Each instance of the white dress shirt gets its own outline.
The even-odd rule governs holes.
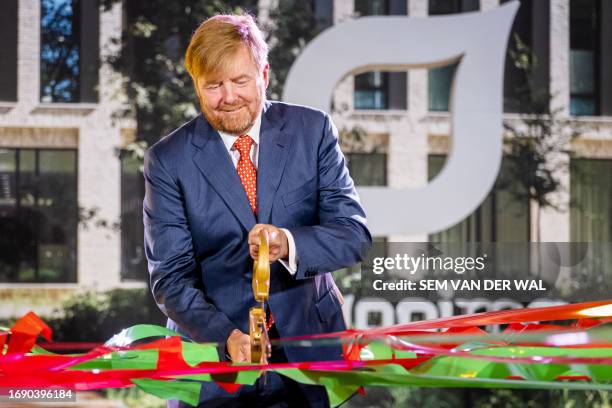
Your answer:
[[[279,262],[293,275],[297,272],[297,258],[295,242],[290,231],[284,228],[280,228],[286,235],[288,243],[288,261],[283,259],[279,259]],[[251,137],[254,142],[251,148],[250,157],[256,169],[258,168],[259,136],[260,136],[261,120],[261,113],[257,118],[251,129],[245,133]],[[240,157],[240,152],[236,149],[233,146],[238,137],[239,136],[219,131],[219,133],[235,167],[236,167]]]

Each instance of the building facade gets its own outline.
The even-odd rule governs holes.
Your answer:
[[[609,242],[612,237],[609,226],[612,173],[612,87],[610,79],[612,46],[612,12],[610,2],[563,0],[539,1],[523,0],[515,21],[504,76],[504,121],[516,125],[533,107],[528,103],[523,103],[518,92],[527,85],[527,79],[511,55],[516,49],[516,37],[534,53],[536,64],[531,75],[529,86],[542,94],[550,93],[549,105],[557,120],[576,134],[556,157],[560,164],[554,169],[561,186],[549,196],[555,206],[539,208],[527,199],[519,203],[502,188],[495,188],[479,209],[464,221],[446,231],[414,237],[390,237],[391,240],[412,240],[517,241],[567,242],[572,241],[592,241]],[[340,128],[351,129],[357,126],[377,141],[378,154],[374,156],[356,156],[359,162],[366,160],[362,179],[359,172],[353,172],[359,185],[387,185],[391,187],[421,187],[434,177],[441,168],[450,142],[449,101],[454,65],[432,69],[412,69],[407,72],[369,72],[347,77],[338,86],[335,93],[336,122]],[[368,15],[405,15],[421,17],[492,9],[506,2],[495,0],[470,1],[416,0],[346,1],[336,0],[333,9],[333,21],[337,24],[350,19]],[[588,180],[577,175],[596,172],[599,176]],[[364,149],[370,152],[374,149],[371,144]],[[505,162],[501,172],[508,169]],[[600,198],[593,198],[595,190]]]
[[[83,287],[101,290],[131,284],[121,282],[121,234],[116,227],[121,219],[121,165],[117,151],[134,136],[134,124],[118,115],[124,108],[120,94],[122,80],[102,61],[116,49],[112,39],[121,36],[121,4],[107,11],[101,10],[95,0],[70,1],[58,0],[8,0],[0,3],[0,29],[4,43],[0,53],[0,268],[0,315],[5,317],[19,315],[31,309],[44,313],[59,305],[61,300]]]

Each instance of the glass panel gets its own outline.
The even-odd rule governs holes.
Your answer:
[[[146,260],[144,254],[143,240],[144,234],[144,230],[142,216],[142,203],[144,195],[144,183],[143,176],[140,170],[141,162],[129,155],[126,154],[121,157],[121,222],[122,264],[121,274],[123,279],[146,280],[148,276]]]
[[[0,149],[0,208],[13,207],[16,201],[16,174],[15,170],[16,166],[16,159],[15,150],[11,149]]]
[[[532,29],[534,17],[533,12],[533,0],[522,0],[518,11],[513,23],[511,35],[509,36],[506,57],[504,75],[504,112],[523,113],[533,113],[534,105],[531,97],[535,94],[531,91],[542,90],[548,85],[538,83],[530,84],[528,77],[528,71],[532,70],[532,75],[535,75],[535,66],[541,66],[546,60],[545,56],[536,54],[533,66],[526,70],[525,67],[517,67],[519,56],[528,51],[517,47],[517,40],[526,47],[535,53],[537,51],[533,47],[534,43],[532,37]],[[506,3],[511,0],[502,0],[502,4]],[[534,85],[537,89],[531,89]],[[525,65],[522,61],[520,65]]]
[[[355,109],[388,109],[388,73],[375,71],[377,72],[369,72],[358,75],[355,76],[354,103]]]
[[[570,111],[572,115],[586,115],[591,116],[596,115],[596,105],[593,97],[584,97],[572,96],[570,99]]]
[[[598,1],[588,0],[570,0],[570,113],[574,115],[599,115],[600,66],[600,38],[601,34],[600,19],[600,6]]]
[[[349,171],[356,185],[361,186],[383,186],[387,184],[386,177],[386,154],[382,153],[350,153],[346,155]]]
[[[17,75],[18,55],[17,51],[18,43],[18,0],[2,0],[0,3],[0,38],[2,38],[2,47],[0,47],[0,101],[17,101]]]
[[[38,194],[37,191],[36,151],[32,149],[21,149],[18,151],[19,155],[19,168],[20,188],[19,201],[22,208],[31,208],[35,206],[37,201],[36,198]]]
[[[571,160],[570,170],[571,220],[571,240],[577,242],[612,242],[612,160],[580,159]]]
[[[18,156],[19,170],[18,174],[19,180],[19,206],[16,208],[18,216],[20,232],[17,234],[19,245],[23,249],[20,254],[19,261],[17,266],[18,274],[16,281],[35,281],[37,277],[38,253],[40,214],[38,210],[38,198],[39,192],[38,185],[39,181],[37,167],[37,151],[33,149],[18,149]]]
[[[461,6],[459,0],[429,0],[429,15],[437,15],[457,13],[461,11]]]
[[[79,2],[70,0],[41,0],[41,102],[79,102],[80,57],[79,42],[80,38],[79,31],[78,6]]]
[[[570,50],[570,90],[572,94],[577,93],[594,93],[594,52],[587,50]]]
[[[584,159],[573,159],[570,163],[570,236],[572,242],[583,242],[606,243],[612,242],[612,160]],[[594,271],[612,269],[612,254],[608,251],[601,251],[601,256],[589,257],[590,262],[584,266],[585,272],[590,274]]]
[[[0,187],[2,192],[0,196],[0,282],[67,282],[74,281],[76,277],[76,248],[78,213],[77,206],[76,151],[64,150],[9,149],[0,151]]]
[[[449,111],[449,106],[450,92],[456,64],[445,66],[429,70],[428,77],[429,111]]]
[[[429,241],[436,242],[528,242],[530,229],[529,204],[527,197],[523,194],[521,185],[510,180],[510,185],[506,180],[510,178],[504,176],[510,172],[512,162],[504,158],[501,170],[494,187],[487,197],[475,211],[462,221],[448,229],[431,235]],[[430,155],[428,161],[428,171],[430,181],[442,170],[446,157],[441,155]]]
[[[475,11],[479,10],[480,5],[478,0],[429,0],[429,15],[437,15],[450,14],[464,12]]]
[[[44,150],[39,152],[39,183],[38,210],[40,215],[39,234],[40,241],[38,254],[39,264],[39,273],[38,280],[43,281],[62,281],[62,278],[70,281],[75,279],[76,245],[76,234],[78,214],[76,191],[76,152],[64,150]]]
[[[16,272],[16,267],[19,257],[19,252],[22,248],[20,245],[18,232],[20,232],[18,216],[16,209],[17,195],[16,160],[16,151],[13,149],[0,149],[0,281],[13,280]]]
[[[385,15],[389,13],[388,0],[355,0],[355,12],[362,16]]]

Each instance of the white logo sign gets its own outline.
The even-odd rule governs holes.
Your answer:
[[[495,181],[501,164],[502,146],[503,75],[507,41],[513,20],[519,5],[517,0],[491,11],[426,18],[396,17],[365,17],[337,25],[327,30],[310,42],[291,68],[284,89],[283,100],[315,107],[329,112],[334,88],[342,78],[364,68],[375,70],[398,70],[412,68],[435,67],[459,61],[453,82],[450,100],[451,146],[446,164],[438,176],[422,189],[402,189],[371,187],[360,188],[359,193],[367,214],[373,235],[412,235],[435,232],[452,226],[472,213],[486,197]],[[403,218],[396,214],[407,214]]]

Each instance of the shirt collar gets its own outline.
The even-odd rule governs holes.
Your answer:
[[[255,145],[259,145],[259,140],[261,124],[261,111],[256,119],[256,120],[250,130],[244,133],[248,135],[254,140]],[[227,150],[230,151],[233,145],[237,139],[238,135],[231,134],[219,131],[218,132],[220,135]]]

